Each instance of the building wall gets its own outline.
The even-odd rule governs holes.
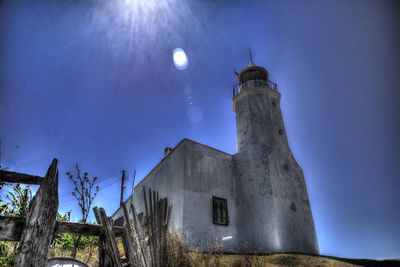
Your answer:
[[[225,252],[296,252],[318,254],[319,250],[303,172],[290,151],[280,107],[280,93],[269,88],[256,86],[245,88],[233,98],[233,105],[236,116],[238,147],[238,153],[233,156],[210,147],[185,139],[180,142],[171,153],[162,160],[135,188],[132,200],[139,214],[144,211],[143,186],[159,192],[160,197],[167,197],[172,207],[170,230],[184,234],[190,247],[207,250],[210,242],[222,244]],[[229,219],[229,224],[225,226],[213,224],[212,196],[227,199]],[[113,214],[114,220],[122,215],[122,209]],[[232,238],[223,241],[224,236]]]
[[[242,247],[241,252],[257,251],[266,252],[281,252],[285,251],[294,252],[318,253],[318,247],[303,174],[301,169],[296,162],[290,150],[285,131],[281,111],[279,105],[280,97],[279,93],[266,87],[261,88],[248,88],[234,98],[234,109],[236,114],[238,145],[239,152],[234,158],[237,181],[237,203],[240,216],[238,221],[239,237],[239,244],[250,243],[250,247]]]
[[[236,194],[235,181],[233,169],[233,156],[190,140],[184,139],[175,147],[174,151],[155,167],[135,188],[133,196],[127,202],[133,200],[137,213],[144,212],[143,191],[143,186],[159,192],[160,197],[168,197],[168,201],[172,206],[170,229],[184,235],[191,249],[200,248],[206,250],[209,243],[213,243],[217,245],[223,245],[225,252],[237,252],[237,215],[235,198]],[[213,224],[212,196],[227,199],[228,206],[229,224],[225,226]],[[124,214],[120,208],[113,216],[114,221]],[[232,239],[222,240],[222,238],[232,236]]]
[[[183,227],[185,235],[191,248],[199,247],[202,249],[207,249],[207,243],[211,242],[217,245],[223,245],[224,251],[237,252],[237,232],[236,189],[234,176],[232,155],[192,142],[187,142],[184,144],[185,174],[184,184],[183,221]],[[227,199],[229,222],[227,226],[213,224],[213,218],[212,197],[214,196]],[[232,236],[231,239],[222,240],[222,238]]]
[[[168,197],[168,203],[172,206],[169,229],[175,231],[180,232],[182,231],[183,215],[183,192],[184,170],[184,151],[182,145],[178,144],[173,152],[168,155],[135,187],[133,196],[128,201],[132,201],[138,214],[142,212],[145,214],[143,191],[143,187],[145,187],[147,191],[149,187],[154,191],[158,191],[160,198]],[[115,220],[123,215],[122,209],[120,209],[111,217]]]

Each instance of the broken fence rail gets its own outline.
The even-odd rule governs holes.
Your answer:
[[[0,170],[0,182],[4,182],[25,184],[41,184],[44,179],[44,177],[22,173],[12,172],[10,171]]]
[[[23,230],[25,226],[25,218],[10,217],[6,217],[0,216],[0,240],[15,241],[19,241]],[[56,225],[54,234],[69,233],[85,235],[96,236],[101,236],[103,229],[103,225],[93,224],[78,223],[68,222],[56,222]],[[114,226],[113,231],[116,236],[122,236],[124,231],[124,227]]]

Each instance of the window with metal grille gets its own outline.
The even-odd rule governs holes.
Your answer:
[[[227,199],[225,199],[213,196],[213,222],[214,224],[227,226],[229,224],[229,220],[227,204]]]

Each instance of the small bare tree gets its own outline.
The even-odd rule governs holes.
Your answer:
[[[96,185],[97,177],[89,178],[88,172],[84,172],[82,177],[81,173],[80,168],[78,164],[76,164],[76,173],[75,177],[71,172],[65,172],[69,180],[73,183],[74,187],[72,194],[76,199],[80,208],[81,212],[81,218],[79,222],[86,223],[90,210],[92,203],[100,189],[98,185]],[[75,258],[76,256],[76,251],[80,241],[81,235],[78,235],[75,240],[74,245],[71,256]]]

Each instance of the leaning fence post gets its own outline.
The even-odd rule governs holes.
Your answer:
[[[105,236],[103,233],[99,238],[99,249],[98,247],[99,253],[99,266],[110,266],[112,265],[111,260],[108,254],[106,247],[106,241]]]
[[[148,244],[145,239],[145,237],[143,229],[140,222],[135,208],[133,204],[131,202],[131,208],[133,216],[133,226],[136,234],[135,238],[139,248],[141,250],[137,252],[141,255],[141,260],[142,266],[149,267],[153,266],[152,263]]]
[[[141,262],[140,261],[137,256],[138,254],[136,253],[138,250],[137,244],[135,243],[133,239],[134,235],[132,228],[131,221],[129,217],[129,213],[125,203],[122,203],[122,207],[124,212],[125,229],[123,237],[125,251],[126,253],[126,257],[129,261],[131,264],[131,266],[137,266]]]
[[[103,208],[94,207],[93,210],[95,214],[96,219],[98,223],[102,225],[104,230],[103,231],[105,239],[105,242],[107,253],[110,258],[111,262],[111,266],[116,267],[122,267],[122,265],[120,257],[112,227],[112,225]]]
[[[47,171],[46,175],[32,201],[26,218],[25,227],[21,235],[18,252],[14,266],[46,266],[48,252],[55,228],[56,224],[56,218],[58,207],[58,180],[57,159],[53,159],[53,160]]]

